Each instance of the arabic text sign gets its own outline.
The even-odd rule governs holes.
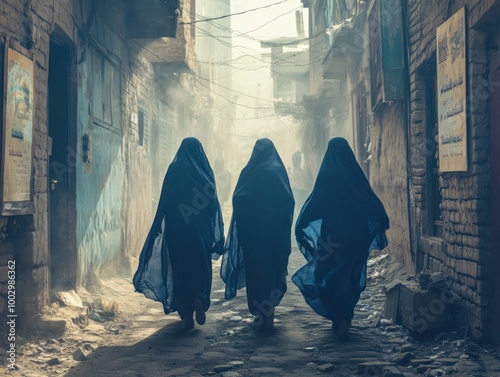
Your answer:
[[[439,156],[439,166],[441,172],[462,171],[467,171],[467,127],[466,104],[466,59],[465,8],[462,8],[445,22],[437,28],[437,88],[438,110]]]

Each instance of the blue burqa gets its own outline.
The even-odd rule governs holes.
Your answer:
[[[142,292],[146,297],[163,303],[165,315],[176,310],[182,318],[193,313],[193,302],[198,299],[202,302],[205,311],[209,309],[212,278],[212,253],[222,254],[224,241],[222,216],[217,196],[213,172],[200,142],[195,138],[185,138],[181,145],[165,176],[156,215],[140,256],[139,265],[132,282],[137,292]]]
[[[291,228],[294,205],[294,200],[286,170],[272,142],[268,139],[259,139],[256,143],[249,161],[241,173],[233,195],[233,213],[221,268],[221,277],[226,284],[225,299],[234,298],[237,290],[246,286],[248,307],[252,315],[268,315],[280,302],[287,289],[286,282],[288,260],[291,249]]]
[[[295,230],[296,237],[300,250],[308,262],[293,275],[292,280],[301,291],[306,301],[315,312],[332,321],[333,328],[337,329],[340,321],[344,320],[350,323],[354,314],[354,309],[366,284],[366,269],[369,252],[373,249],[384,249],[387,245],[385,232],[389,227],[389,221],[383,205],[371,188],[352,151],[345,139],[336,137],[330,140],[312,192],[306,201],[297,220]]]

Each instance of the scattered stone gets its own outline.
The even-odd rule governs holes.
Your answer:
[[[431,364],[435,361],[433,359],[429,359],[425,358],[427,359],[416,359],[412,360],[412,364],[416,365],[423,364],[428,365],[426,364]]]
[[[318,348],[316,347],[306,347],[302,349],[305,351],[309,351],[307,352],[314,351]]]
[[[389,326],[385,328],[386,332],[395,332],[399,331],[399,328],[396,326]]]
[[[90,344],[89,343],[85,343],[84,345],[84,349],[87,351],[94,351],[94,347]]]
[[[380,319],[377,324],[376,327],[385,327],[394,325],[394,323],[389,319],[384,318],[380,318]]]
[[[71,291],[66,291],[56,292],[53,294],[55,299],[58,302],[63,305],[67,306],[71,306],[82,307],[83,305],[82,301],[80,297],[74,290],[69,290]]]
[[[401,347],[400,352],[403,353],[414,351],[416,348],[416,347],[410,344],[406,344],[402,346]]]
[[[423,373],[426,372],[429,368],[429,366],[427,365],[419,365],[416,367],[416,371],[419,373]]]
[[[432,377],[436,376],[440,376],[444,375],[444,370],[440,368],[436,369],[434,369],[430,371],[430,373]]]
[[[241,316],[234,316],[230,318],[229,319],[229,320],[234,322],[238,322],[243,320],[243,317]]]
[[[57,358],[53,358],[46,361],[46,363],[47,365],[52,366],[61,364],[61,361]]]
[[[480,355],[478,353],[470,351],[465,351],[466,354],[471,358],[475,360],[479,359],[480,357]]]
[[[105,321],[97,312],[93,311],[92,311],[89,316],[89,319],[93,320],[93,321],[101,323],[105,322]]]
[[[465,354],[463,354],[459,356],[459,359],[465,360],[463,359],[468,359],[470,358],[469,355]]]
[[[383,368],[389,366],[393,366],[394,364],[390,362],[380,361],[372,361],[368,362],[358,363],[358,374],[365,375],[374,375],[379,374],[382,372]]]
[[[411,352],[407,352],[405,353],[396,355],[390,360],[393,361],[395,364],[400,365],[405,365],[409,364],[413,356]]]
[[[234,368],[234,366],[233,365],[225,364],[223,365],[218,365],[213,368],[213,371],[216,373],[221,373],[227,371],[228,371]]]
[[[229,372],[224,372],[220,375],[223,377],[241,377],[243,376],[239,373],[235,371],[227,371]]]
[[[385,327],[393,325],[393,324],[392,320],[387,319],[383,318],[381,318],[379,323],[381,327]]]
[[[244,362],[239,360],[238,360],[234,361],[231,361],[227,364],[230,365],[236,366],[240,366],[244,365]]]
[[[84,361],[88,359],[88,358],[82,350],[83,349],[79,348],[78,349],[74,351],[72,355],[74,360],[79,361]]]
[[[404,377],[404,375],[397,367],[393,366],[388,366],[383,368],[383,377]]]
[[[335,368],[333,364],[332,363],[329,363],[325,364],[319,365],[318,364],[317,369],[322,372],[327,372],[331,371]]]
[[[119,308],[118,303],[107,298],[102,296],[99,296],[94,302],[96,306],[99,310],[103,312],[108,313],[115,315],[118,314]]]
[[[262,367],[258,368],[255,368],[251,370],[257,374],[257,375],[262,374],[269,374],[274,376],[278,376],[283,374],[283,370],[279,369],[280,368],[268,367]]]
[[[451,358],[440,358],[436,360],[443,365],[447,366],[451,366],[456,364],[457,363],[457,359]]]

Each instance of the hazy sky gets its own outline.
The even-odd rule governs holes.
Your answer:
[[[296,20],[295,11],[302,9],[302,4],[300,0],[286,0],[283,3],[243,14],[237,15],[231,17],[232,29],[238,32],[244,33],[253,38],[265,40],[280,37],[297,35],[296,28]],[[245,0],[231,0],[231,14],[270,5],[284,0],[255,0],[251,1]],[[257,41],[253,41],[247,38],[233,35],[233,45],[247,46],[260,52],[259,44]],[[237,47],[233,52],[235,56],[242,54]],[[307,20],[306,13],[304,13],[305,23]],[[307,30],[306,24],[304,29]],[[248,53],[252,53],[249,49]]]
[[[274,112],[270,58],[262,54],[270,54],[270,49],[261,49],[259,40],[267,40],[282,37],[297,36],[295,11],[303,9],[301,0],[287,0],[280,4],[239,15],[231,16],[231,27],[233,31],[233,82],[232,86],[235,91],[233,99],[237,104],[233,132],[234,143],[237,147],[237,156],[233,161],[233,170],[238,171],[246,164],[254,144],[258,138],[267,137],[273,140],[287,167],[291,162],[291,154],[297,150],[296,130],[297,126],[289,117],[277,117]],[[231,14],[237,13],[280,2],[283,0],[231,0]],[[303,13],[306,22],[308,13]],[[307,25],[303,26],[307,31]],[[246,37],[239,35],[244,33]]]
[[[279,16],[279,18],[255,32],[251,35],[270,37],[282,36],[286,34],[295,34],[295,14],[294,9],[302,9],[302,4],[300,0],[288,0],[283,3],[232,17],[233,25],[233,29],[243,32],[248,32],[266,23]],[[251,1],[245,0],[231,0],[231,13],[236,13],[277,3],[282,0],[276,0],[272,1],[266,0],[255,0]]]

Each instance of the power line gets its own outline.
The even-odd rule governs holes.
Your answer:
[[[264,6],[247,10],[240,12],[224,15],[217,17],[201,20],[197,20],[189,22],[181,22],[178,24],[183,25],[189,25],[201,22],[203,22],[221,19],[238,15],[244,14],[255,11],[263,9],[268,8],[287,2],[289,0],[285,0],[278,2]]]
[[[243,32],[239,31],[213,21],[201,15],[195,14],[196,16],[201,17],[204,21],[208,21],[212,25],[224,31],[236,34],[239,36],[247,38],[261,42],[263,40],[249,36],[248,34],[252,33],[258,30],[284,16],[294,11],[298,10],[303,7],[299,6],[281,14],[270,20],[261,25],[255,29],[249,31]],[[232,38],[232,36],[219,36],[225,38]]]

